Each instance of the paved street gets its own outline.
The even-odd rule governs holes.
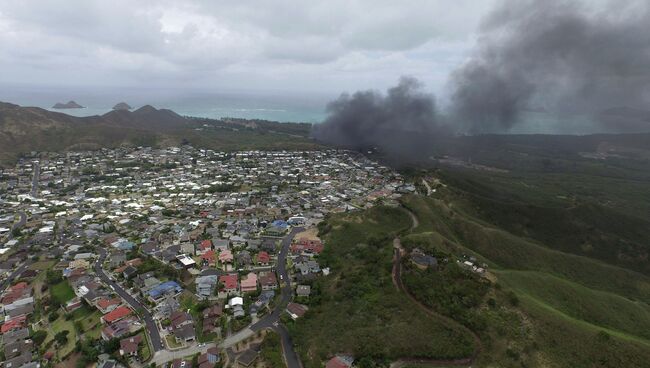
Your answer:
[[[288,368],[300,368],[301,364],[298,357],[293,348],[293,344],[290,336],[286,328],[279,323],[280,316],[283,312],[293,296],[293,291],[291,287],[291,282],[286,267],[286,261],[290,246],[294,236],[305,229],[301,227],[295,227],[288,235],[283,238],[277,264],[277,272],[279,276],[281,285],[285,285],[281,288],[281,297],[279,302],[270,314],[263,317],[257,322],[245,329],[227,338],[219,344],[219,347],[226,349],[252,336],[255,332],[270,328],[280,336],[282,344],[283,352]]]
[[[278,326],[274,326],[273,329],[280,336],[283,352],[284,357],[288,368],[298,368],[303,367],[301,363],[298,356],[293,347],[293,343],[289,334],[285,326],[279,323]]]
[[[0,292],[4,292],[4,291],[21,273],[26,270],[30,263],[29,260],[12,272],[0,285]]]
[[[241,341],[245,340],[254,335],[255,331],[247,327],[247,328],[243,329],[232,335],[223,340],[219,345],[220,348],[227,348],[232,346],[236,344]]]
[[[25,212],[22,211],[18,213],[19,217],[19,221],[13,224],[11,230],[8,235],[8,240],[9,240],[13,239],[14,235],[13,234],[14,230],[17,229],[21,228],[25,225],[27,220],[27,216]]]
[[[285,286],[281,288],[281,298],[279,303],[270,314],[263,317],[256,323],[251,326],[252,331],[258,331],[267,328],[272,328],[274,323],[278,321],[281,314],[284,310],[291,299],[293,294],[291,283],[286,267],[286,260],[291,242],[295,235],[305,230],[301,227],[295,227],[289,234],[283,238],[280,252],[278,256],[277,267],[276,269],[279,276],[279,283]]]
[[[34,174],[32,179],[32,183],[31,196],[35,198],[37,198],[38,194],[38,184],[40,177],[40,163],[38,162],[34,164]]]
[[[101,266],[107,255],[106,249],[98,248],[101,257],[95,263],[94,268],[97,275],[107,284],[113,286],[115,292],[127,302],[133,309],[141,312],[145,321],[146,327],[155,352],[164,350],[164,346],[162,342],[160,333],[152,316],[146,307],[129,294],[118,284],[108,277]]]
[[[215,343],[209,343],[202,346],[196,344],[186,348],[172,351],[168,350],[163,350],[157,351],[152,359],[149,363],[154,363],[157,365],[161,365],[165,363],[174,359],[179,359],[184,357],[191,356],[197,353],[205,353],[209,348],[217,346]]]
[[[300,368],[301,364],[293,348],[291,338],[285,327],[279,324],[280,316],[292,298],[293,292],[286,267],[286,260],[293,237],[305,229],[298,226],[282,239],[276,270],[280,278],[281,288],[281,297],[279,302],[272,312],[247,328],[227,338],[219,344],[219,348],[227,348],[252,336],[255,332],[265,329],[271,329],[278,333],[281,338],[283,352],[289,368]],[[118,284],[108,277],[101,266],[107,255],[106,249],[99,248],[100,259],[95,263],[94,267],[97,274],[105,283],[114,287],[116,293],[120,296],[135,309],[142,311],[148,333],[154,346],[155,354],[152,363],[161,364],[167,361],[205,351],[216,344],[207,344],[201,347],[197,345],[175,351],[166,350],[161,340],[160,333],[151,315],[143,305],[129,294]]]

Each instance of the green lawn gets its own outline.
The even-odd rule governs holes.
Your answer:
[[[62,314],[59,318],[50,324],[50,328],[47,330],[48,334],[44,343],[45,346],[49,341],[53,340],[56,334],[62,331],[69,331],[67,343],[62,347],[56,350],[57,355],[61,358],[66,356],[74,350],[77,335],[72,320],[66,320]]]
[[[151,351],[150,353],[149,341],[148,337],[146,333],[140,333],[139,335],[143,337],[142,343],[139,348],[139,353],[140,361],[146,361],[150,359]]]
[[[66,280],[64,280],[50,287],[50,292],[53,298],[58,302],[63,305],[75,297],[73,289],[71,288]]]
[[[33,270],[37,270],[41,271],[51,269],[56,263],[56,261],[52,260],[44,260],[33,263],[29,268]]]
[[[176,342],[176,341],[173,335],[167,335],[165,338],[166,341],[168,346],[172,349],[176,348],[180,348],[182,345]]]
[[[100,319],[102,315],[100,311],[92,309],[90,309],[84,313],[80,313],[76,316],[73,315],[74,320],[79,322],[81,325],[84,337],[89,337],[95,339],[99,338],[101,335],[101,330],[103,326],[101,323]],[[83,308],[78,310],[79,311],[85,308]]]

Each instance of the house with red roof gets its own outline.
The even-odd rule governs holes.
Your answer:
[[[121,299],[117,298],[112,298],[112,299],[101,297],[103,298],[101,298],[95,302],[95,306],[104,314],[106,314],[112,311],[122,304],[122,303]]]
[[[212,266],[210,267],[216,266],[216,254],[214,250],[210,249],[209,249],[201,255],[201,262],[203,266]]]
[[[324,247],[320,240],[306,239],[300,239],[291,245],[290,250],[294,254],[317,255],[321,253]]]
[[[350,368],[355,360],[351,357],[347,356],[335,356],[332,358],[326,363],[325,368]]]
[[[226,292],[227,293],[237,292],[238,288],[238,275],[236,274],[229,274],[225,275],[221,275],[219,278],[219,282],[223,285],[222,291]]]
[[[26,282],[22,281],[15,284],[10,287],[9,288],[10,291],[21,290],[23,290],[29,287],[29,284]]]
[[[260,251],[257,256],[257,262],[259,265],[266,266],[270,263],[270,258],[269,254],[265,251]]]
[[[132,267],[136,267],[136,268],[142,264],[143,263],[142,259],[138,258],[134,258],[134,259],[126,261],[124,265],[114,270],[115,273],[122,273],[126,268],[130,266]]]
[[[229,250],[228,249],[221,251],[219,254],[219,261],[222,263],[232,263],[234,259],[232,252]]]
[[[203,240],[199,245],[198,249],[200,254],[204,253],[210,250],[212,250],[212,241],[209,239],[205,240]]]
[[[0,328],[0,332],[3,334],[9,331],[19,329],[26,327],[26,320],[27,316],[23,315],[21,315],[10,319],[5,321],[5,322]]]
[[[102,322],[105,323],[109,323],[109,324],[124,318],[130,315],[131,315],[132,311],[127,307],[125,306],[121,306],[117,308],[101,317]]]
[[[286,310],[287,312],[292,319],[295,320],[301,317],[307,312],[308,308],[306,305],[291,302],[287,305]]]
[[[1,302],[6,305],[14,302],[21,299],[31,296],[32,292],[32,288],[25,282],[20,282],[10,287],[9,287],[3,296]]]

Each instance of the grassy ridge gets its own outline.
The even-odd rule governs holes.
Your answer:
[[[637,217],[597,204],[572,200],[563,207],[534,205],[535,204],[498,200],[467,193],[463,193],[471,207],[468,212],[473,213],[493,226],[507,231],[515,235],[533,239],[553,249],[568,253],[585,256],[648,274],[650,270],[650,264],[646,261],[650,248],[647,243],[648,237],[646,229],[650,228],[650,222],[644,217]]]
[[[326,232],[325,239],[327,245],[320,259],[322,266],[331,267],[332,272],[328,277],[317,279],[312,290],[321,290],[321,295],[312,295],[310,310],[301,320],[289,327],[306,367],[320,367],[322,362],[334,354],[342,352],[352,353],[358,359],[371,359],[376,362],[387,362],[406,357],[445,359],[469,357],[474,349],[472,337],[468,333],[459,331],[439,320],[434,319],[412,305],[394,287],[391,276],[392,250],[392,236],[410,226],[410,219],[405,212],[394,208],[380,207],[352,215],[338,215],[329,219],[320,232]]]
[[[417,233],[406,236],[403,242],[407,247],[420,247],[433,252],[438,251],[472,255],[489,264],[501,288],[494,293],[496,307],[483,310],[482,315],[487,323],[488,333],[482,333],[487,354],[478,361],[479,365],[561,367],[646,367],[650,352],[650,280],[645,275],[586,257],[565,253],[545,247],[537,242],[494,227],[486,218],[468,214],[472,208],[465,202],[458,202],[456,196],[443,194],[441,200],[419,196],[408,196],[402,199],[405,206],[415,212],[420,220]],[[502,323],[499,318],[499,312],[505,308],[504,299],[509,299],[523,315],[519,343],[512,343],[517,331],[509,330],[513,322]],[[513,292],[516,298],[506,297]]]
[[[560,251],[585,256],[650,275],[650,265],[647,261],[650,251],[649,238],[646,229],[650,228],[650,221],[647,215],[650,211],[650,177],[638,177],[639,169],[619,172],[613,169],[596,175],[549,173],[491,173],[487,175],[481,172],[443,173],[443,177],[453,189],[447,193],[455,198],[455,204],[471,215],[482,219],[493,226],[507,231],[515,235],[528,238]]]
[[[441,201],[417,196],[411,196],[404,199],[404,203],[421,218],[418,230],[438,231],[462,246],[481,255],[490,265],[505,269],[541,271],[565,278],[591,288],[615,293],[630,298],[650,303],[650,278],[639,273],[600,262],[589,258],[561,252],[547,248],[524,238],[516,236],[503,230],[490,226],[483,221],[470,217],[465,213],[453,211]]]
[[[644,303],[634,302],[615,294],[590,289],[557,277],[539,272],[517,271],[496,271],[500,282],[504,285],[513,289],[520,295],[525,295],[537,300],[570,317],[613,330],[618,330],[639,337],[650,340],[650,306]]]
[[[537,353],[534,366],[549,367],[647,367],[650,359],[650,346],[606,331],[599,327],[570,317],[532,298],[524,296],[521,300],[521,308],[532,322],[534,326],[534,336]]]

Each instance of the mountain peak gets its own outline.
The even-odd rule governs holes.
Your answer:
[[[53,107],[55,109],[68,109],[83,108],[85,107],[77,103],[73,100],[71,100],[66,103],[57,102]]]
[[[127,111],[132,109],[132,107],[125,102],[118,102],[113,108],[113,110],[127,110]]]
[[[147,113],[154,113],[160,111],[154,107],[150,105],[145,105],[141,107],[134,111],[134,113],[138,114]]]

